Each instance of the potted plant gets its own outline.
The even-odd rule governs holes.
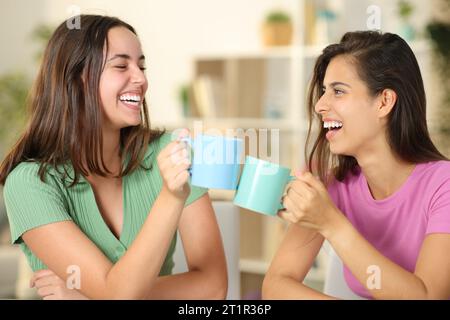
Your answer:
[[[405,40],[410,41],[414,39],[415,37],[415,31],[410,21],[411,16],[414,11],[414,7],[413,6],[409,1],[405,0],[400,0],[398,3],[398,13],[400,17],[401,23],[400,30],[400,34]]]
[[[31,86],[31,81],[24,71],[12,71],[1,75],[0,76],[0,161],[2,161],[11,146],[17,139],[25,124],[26,118],[26,99]],[[31,35],[31,39],[40,45],[35,55],[36,62],[41,59],[44,47],[50,36],[52,30],[50,26],[40,25],[33,30]],[[3,201],[3,188],[0,186],[0,236],[2,231],[7,223],[5,208]]]
[[[292,23],[290,15],[286,12],[281,10],[276,10],[271,12],[266,16],[265,21],[263,25],[263,41],[266,46],[286,46],[291,44],[292,37],[293,31]]]
[[[439,89],[442,93],[442,100],[437,111],[438,121],[438,132],[439,136],[437,140],[446,155],[450,157],[450,80],[449,76],[450,72],[450,19],[448,19],[450,10],[450,0],[444,0],[441,2],[442,6],[439,10],[447,19],[435,19],[429,22],[426,27],[426,32],[432,46],[435,59],[435,67],[439,74],[441,87]]]

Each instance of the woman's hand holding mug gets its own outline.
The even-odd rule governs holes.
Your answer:
[[[183,130],[180,134],[177,140],[170,143],[162,150],[158,156],[157,161],[163,181],[163,190],[169,193],[179,199],[184,200],[190,195],[190,187],[188,183],[189,177],[189,170],[191,163],[189,156],[189,152],[187,144],[181,140],[189,135],[189,130]]]

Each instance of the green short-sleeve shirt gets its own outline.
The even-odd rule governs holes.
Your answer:
[[[85,178],[81,175],[79,182],[71,188],[67,187],[69,181],[64,179],[55,169],[49,169],[45,176],[45,183],[41,181],[38,174],[39,163],[33,162],[22,162],[8,175],[3,192],[10,227],[12,243],[19,244],[24,252],[33,271],[48,268],[30,250],[21,237],[24,232],[42,225],[68,220],[72,220],[97,246],[113,263],[117,262],[134,240],[139,232],[160,192],[162,185],[162,180],[156,159],[159,153],[171,140],[171,135],[167,133],[149,145],[143,160],[143,165],[148,168],[152,165],[152,170],[145,170],[139,167],[130,174],[123,177],[122,183],[123,193],[123,225],[121,234],[119,239],[114,235],[104,221],[98,208],[92,188]],[[177,239],[175,234],[164,263],[161,269],[160,275],[166,275],[171,274],[174,263],[172,257]],[[184,206],[189,205],[206,193],[207,189],[191,186],[191,192]]]

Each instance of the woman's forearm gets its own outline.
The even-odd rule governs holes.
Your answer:
[[[427,290],[422,280],[414,274],[404,269],[384,256],[361,235],[344,216],[333,228],[333,231],[324,235],[347,267],[351,272],[375,299],[426,299],[427,295]]]
[[[125,299],[143,299],[149,295],[155,283],[163,263],[165,259],[171,242],[176,231],[180,216],[184,206],[184,201],[173,196],[163,188],[160,194],[156,200],[141,230],[135,240],[122,257],[110,270],[107,274],[106,279],[106,286],[108,291],[113,293],[114,298]]]
[[[158,277],[151,291],[145,299],[158,299],[162,300],[167,299],[183,299],[204,300],[211,299],[220,300],[226,298],[227,290],[227,283],[225,283],[220,279],[220,275],[209,272],[196,270],[183,273],[167,276]]]
[[[287,276],[280,276],[268,276],[264,279],[263,288],[263,294],[262,298],[268,300],[275,300],[279,299],[288,300],[326,300],[337,299],[327,295],[313,289],[307,286],[295,279],[291,278]]]

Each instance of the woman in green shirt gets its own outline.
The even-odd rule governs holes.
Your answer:
[[[150,129],[144,96],[148,85],[144,70],[145,58],[135,31],[130,25],[116,18],[91,15],[80,15],[80,29],[69,28],[65,21],[57,28],[49,42],[30,100],[31,116],[25,131],[3,162],[0,168],[0,182],[4,187],[4,196],[11,229],[12,242],[20,245],[35,273],[31,282],[44,299],[81,299],[86,297],[96,299],[221,299],[226,296],[227,282],[225,257],[219,231],[207,190],[190,186],[188,169],[190,164],[186,144],[162,132]],[[181,274],[171,275],[177,228],[181,236],[189,271]]]

